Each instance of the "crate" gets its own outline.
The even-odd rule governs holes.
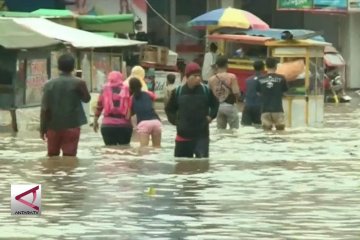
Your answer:
[[[169,51],[169,49],[165,47],[156,46],[152,45],[147,45],[141,48],[140,61],[141,62],[153,63],[161,65],[166,65],[167,63]]]
[[[167,64],[165,65],[170,66],[176,66],[177,64],[178,54],[172,51],[169,51],[167,62]]]

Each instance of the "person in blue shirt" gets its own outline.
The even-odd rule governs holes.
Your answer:
[[[241,124],[244,126],[250,126],[254,124],[259,125],[261,124],[261,98],[257,92],[257,85],[258,79],[262,76],[262,72],[265,70],[265,66],[263,61],[258,60],[254,62],[253,67],[255,71],[255,75],[252,76],[246,80],[246,88],[245,103],[244,108],[242,114]]]
[[[287,92],[288,88],[286,80],[284,76],[276,73],[277,66],[278,62],[276,58],[271,57],[266,59],[266,64],[267,74],[259,78],[257,82],[257,91],[261,97],[261,118],[262,126],[264,130],[272,130],[275,125],[276,130],[284,131],[286,123],[282,100],[285,92]]]
[[[141,147],[148,147],[150,138],[151,137],[153,147],[160,148],[161,146],[162,124],[160,118],[155,110],[154,105],[154,101],[156,100],[156,96],[153,92],[149,91],[142,91],[142,85],[141,81],[137,78],[131,78],[129,81],[129,87],[131,95],[130,107],[132,115],[136,115],[137,123],[136,130],[138,134]]]

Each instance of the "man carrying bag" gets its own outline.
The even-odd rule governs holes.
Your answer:
[[[225,56],[221,56],[216,60],[217,73],[209,79],[209,86],[213,93],[217,98],[220,104],[217,116],[217,129],[226,129],[229,123],[230,129],[239,129],[239,118],[237,106],[236,104],[239,100],[240,92],[236,76],[233,74],[227,72],[228,64],[228,60]]]

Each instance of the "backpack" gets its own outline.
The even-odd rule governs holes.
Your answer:
[[[206,85],[202,84],[201,85],[203,89],[203,92],[207,95],[208,99],[209,103],[210,101],[210,91],[208,87]],[[183,88],[182,84],[181,86],[178,86],[175,91],[176,91],[176,99],[178,99],[181,94],[182,90],[182,86]]]
[[[217,74],[215,75],[218,80],[218,82],[215,87],[215,91],[217,95],[218,99],[220,103],[225,102],[225,103],[234,104],[236,101],[236,99],[234,95],[231,87],[227,85],[227,84],[222,78],[221,80]],[[225,98],[226,94],[228,96]]]

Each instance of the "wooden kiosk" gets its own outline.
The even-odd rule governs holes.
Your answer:
[[[287,81],[289,88],[283,99],[283,104],[286,117],[286,121],[287,127],[319,126],[323,123],[324,107],[324,91],[323,87],[324,71],[323,63],[324,51],[325,46],[329,46],[329,43],[312,40],[276,40],[266,37],[239,35],[218,34],[209,36],[209,41],[218,41],[222,47],[223,53],[229,57],[229,71],[235,73],[238,77],[239,87],[245,92],[245,81],[247,77],[253,74],[252,65],[255,60],[264,60],[268,56],[274,57],[279,60],[278,73],[283,74]],[[229,55],[232,51],[235,55]]]

